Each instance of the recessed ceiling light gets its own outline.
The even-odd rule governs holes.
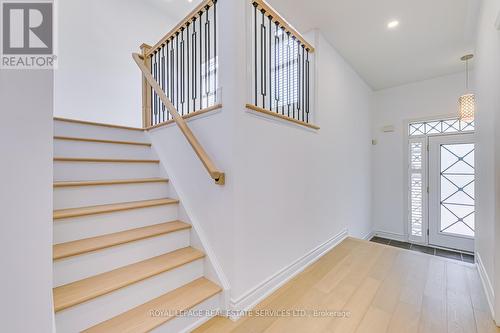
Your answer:
[[[389,29],[393,29],[397,27],[398,25],[399,27],[399,21],[395,20],[391,21],[387,24],[387,26]]]

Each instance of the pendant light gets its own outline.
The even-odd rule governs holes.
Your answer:
[[[462,57],[461,56],[461,60],[465,62],[466,70],[466,93],[459,97],[459,118],[466,122],[470,122],[474,120],[475,106],[475,95],[469,91],[469,66],[468,61],[473,58],[473,54],[469,54]]]

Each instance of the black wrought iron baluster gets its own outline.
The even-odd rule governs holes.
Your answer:
[[[157,51],[157,81],[161,89],[161,46]],[[160,122],[161,108],[161,101],[159,97],[159,94],[157,94],[158,100],[157,104],[158,112],[157,110],[158,123]]]
[[[309,122],[310,102],[310,70],[309,53],[309,49],[306,49],[307,53],[306,58],[306,96],[307,100],[306,107],[306,120],[307,124]]]
[[[157,81],[161,86],[161,51],[162,50],[158,49],[157,58]],[[160,117],[161,115],[161,105],[162,103],[159,94],[157,94],[157,123],[160,123],[161,121]]]
[[[170,55],[170,90],[170,101],[174,106],[175,96],[175,49],[174,36],[172,36],[170,42],[171,46]]]
[[[186,22],[186,47],[187,47],[186,51],[187,59],[186,58],[187,71],[186,75],[187,79],[187,85],[186,83],[187,91],[187,100],[186,98],[187,114],[191,113],[190,112],[190,62],[190,42],[189,44],[190,37],[189,32],[190,22]]]
[[[305,108],[305,47],[303,44],[302,47],[302,87],[301,91],[302,95],[302,109],[304,112]]]
[[[176,57],[176,79],[175,77],[176,85],[176,108],[178,111],[179,107],[179,92],[180,94],[179,87],[179,32],[176,32],[176,47],[175,51]]]
[[[261,65],[261,69],[260,73],[261,79],[261,86],[262,106],[265,110],[265,103],[267,87],[266,88],[267,82],[267,70],[266,65],[267,61],[266,54],[267,45],[266,41],[267,37],[266,37],[265,14],[265,10],[261,10],[261,34],[260,38],[261,44],[260,42],[261,51],[260,55]]]
[[[282,115],[286,114],[285,113],[285,103],[286,99],[285,94],[285,47],[285,31],[282,26],[281,31],[281,43],[280,47],[281,51],[281,66],[280,70],[281,72],[280,77],[282,84],[282,102],[281,100],[282,106]]]
[[[258,77],[258,54],[257,27],[257,19],[258,21],[257,13],[257,9],[258,5],[255,1],[253,4],[254,8],[254,63],[254,90],[255,106],[258,106],[258,81],[257,83]]]
[[[210,26],[209,13],[208,11],[210,7],[208,6],[209,5],[205,6],[206,15],[205,28],[205,88],[206,100],[207,102],[206,107],[210,106],[209,105],[209,97],[211,89],[210,82],[211,78],[210,71],[210,52],[211,43],[210,36]]]
[[[158,49],[157,51],[156,62],[157,60],[156,79],[161,88],[161,75],[160,77],[161,69],[161,49]],[[161,101],[159,98],[159,94],[157,94],[157,123],[161,122],[160,121],[161,105]]]
[[[184,115],[185,92],[185,53],[184,28],[181,28],[181,32],[180,53],[180,83],[179,81],[180,87],[180,97],[181,111],[181,115]]]
[[[167,94],[167,98],[170,99],[170,73],[169,69],[170,69],[169,57],[170,53],[169,52],[169,48],[170,44],[168,40],[166,41],[165,50],[165,86],[164,90],[166,96]],[[167,121],[169,117],[169,115],[168,111],[166,115]]]
[[[148,125],[153,125],[154,106],[154,90],[150,85],[150,124]],[[153,54],[151,54],[150,56],[149,54],[150,60],[150,72],[153,76],[154,74],[154,67]]]
[[[280,90],[279,71],[279,48],[280,46],[278,32],[279,28],[279,24],[276,20],[275,25],[274,50],[274,96],[276,107],[276,112],[279,113],[279,104],[280,98],[279,94]]]
[[[156,93],[154,89],[152,89],[151,92],[151,122],[153,126],[154,124],[154,117],[156,98]],[[155,77],[156,68],[155,61],[155,53],[152,53],[151,56],[151,65],[152,69],[151,73],[153,76],[154,79]]]
[[[167,68],[168,74],[167,76],[168,80],[168,85],[167,90],[169,91],[168,94],[168,98],[173,105],[174,101],[174,96],[173,91],[174,93],[174,81],[173,77],[174,73],[174,45],[173,36],[169,41],[168,45],[171,47],[167,49],[168,57],[168,70]]]
[[[287,66],[287,101],[288,117],[290,117],[290,104],[291,100],[290,91],[291,93],[290,84],[290,74],[291,68],[290,55],[290,32],[287,32],[287,43],[286,47],[287,57],[286,68]],[[295,118],[295,114],[294,113],[293,118]]]
[[[273,16],[268,16],[269,22],[269,48],[268,53],[269,61],[268,65],[269,73],[269,98],[270,108],[268,109],[272,110],[273,106],[272,105],[272,20]]]
[[[218,68],[217,49],[217,40],[218,36],[217,31],[217,13],[216,8],[217,0],[213,0],[213,10],[214,32],[214,83],[214,103],[216,103],[217,105],[218,100],[217,91],[218,87],[217,66]]]
[[[192,69],[193,67],[192,74],[192,87],[193,111],[197,110],[196,109],[197,89],[197,61],[196,63],[197,55],[197,40],[196,21],[196,17],[194,17],[193,20],[192,46]]]
[[[174,41],[174,37],[172,37],[171,42],[170,59],[171,57],[170,68],[170,72],[171,76],[170,80],[171,100],[172,104],[174,104],[175,98],[174,92],[175,88],[175,70],[174,72],[175,66],[175,58]]]
[[[175,40],[175,36],[172,37],[172,41],[171,58],[172,58],[171,65],[171,74],[172,78],[171,83],[171,89],[172,95],[171,99],[172,105],[175,105],[176,100],[175,95],[176,88],[175,90],[176,81],[175,78],[176,78],[176,74],[175,69],[176,63],[175,54],[176,56]]]
[[[199,89],[200,95],[199,93],[200,105],[200,111],[203,107],[203,83],[202,85],[203,80],[202,67],[203,69],[202,52],[202,35],[203,37],[202,30],[202,25],[203,11],[199,11],[200,18],[199,21],[199,35],[200,33],[199,43],[200,49],[199,47],[199,52],[200,58],[199,56],[200,72],[200,80]]]
[[[165,44],[162,44],[162,48],[161,49],[162,52],[161,69],[162,87],[162,91],[166,92],[165,91],[166,84],[165,73],[165,52],[164,47],[165,49]],[[164,122],[165,120],[165,106],[163,102],[162,103],[162,118]]]
[[[207,15],[207,19],[208,29],[207,27],[208,35],[208,74],[207,72],[208,77],[208,81],[207,100],[207,107],[210,106],[210,96],[212,93],[212,87],[213,85],[212,80],[213,76],[212,69],[213,64],[212,61],[212,39],[211,26],[211,22],[209,19],[209,11],[210,7],[206,6]]]
[[[300,49],[300,45],[301,43],[299,39],[297,39],[297,83],[296,87],[297,95],[297,108],[299,115],[301,111],[300,102],[301,104],[301,95],[300,93],[301,89],[300,85],[301,73],[301,62]]]
[[[291,57],[290,61],[291,69],[291,79],[289,83],[291,87],[290,89],[291,93],[291,98],[290,96],[291,101],[294,118],[295,118],[296,109],[295,94],[295,89],[296,67],[296,60],[294,56],[295,38],[296,40],[295,36],[292,35],[292,42],[290,47]],[[297,109],[297,118],[300,119],[300,115]]]
[[[161,49],[158,49],[157,62],[157,81],[161,88]],[[157,122],[160,123],[161,121],[161,108],[162,102],[160,98],[159,94],[157,94],[158,101],[157,102]]]

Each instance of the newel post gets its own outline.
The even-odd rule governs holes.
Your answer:
[[[151,87],[144,76],[142,76],[142,110],[143,128],[147,128],[147,127],[151,126]],[[151,68],[151,57],[147,56],[146,55],[152,47],[149,45],[143,43],[140,47],[142,56],[143,56],[145,66],[149,69]]]

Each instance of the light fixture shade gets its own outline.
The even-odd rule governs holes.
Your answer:
[[[459,116],[461,120],[468,122],[474,120],[475,108],[475,95],[473,94],[466,94],[459,97]]]

